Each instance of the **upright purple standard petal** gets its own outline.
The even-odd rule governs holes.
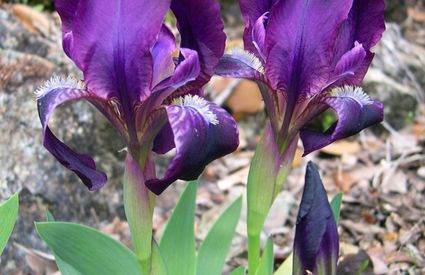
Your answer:
[[[296,230],[294,242],[294,251],[293,274],[296,275],[319,274],[334,275],[336,271],[336,265],[339,253],[339,241],[337,228],[328,199],[316,166],[312,162],[308,162],[305,180],[305,184],[296,224]]]
[[[223,30],[224,26],[220,16],[220,6],[216,0],[172,0],[171,8],[176,18],[179,31],[181,35],[181,47],[192,49],[198,52],[201,66],[201,73],[197,79],[189,84],[187,89],[194,89],[199,88],[206,84],[214,73],[214,69],[217,64],[219,59],[224,54],[225,41],[226,37]]]
[[[292,107],[296,102],[298,98],[305,94],[318,92],[323,85],[328,81],[331,72],[332,50],[341,24],[347,17],[353,0],[288,0],[276,2],[271,11],[267,28],[266,50],[268,54],[266,69],[266,74],[271,84],[274,89],[284,91],[287,95],[288,105]]]
[[[338,119],[327,131],[323,133],[311,131],[307,129],[302,129],[300,134],[304,147],[304,155],[308,154],[313,151],[317,150],[337,140],[348,137],[357,133],[365,128],[383,121],[383,103],[373,100],[363,92],[362,88],[345,87],[343,88],[338,88],[331,96],[323,98],[323,103],[327,105],[337,113]]]
[[[167,168],[163,178],[150,180],[145,183],[149,189],[156,194],[160,194],[171,184],[178,179],[187,180],[194,180],[200,175],[207,164],[216,159],[232,152],[238,147],[238,132],[236,124],[234,120],[224,109],[197,96],[188,95],[184,98],[176,99],[175,104],[166,107],[169,121],[168,134],[173,136],[174,141],[174,145],[176,149],[176,154]],[[157,151],[164,152],[170,149],[170,143],[165,139],[166,145],[157,145]]]
[[[356,70],[352,70],[352,76],[345,76],[343,81],[340,81],[340,84],[359,85],[363,79],[372,60],[374,55],[369,51],[380,39],[385,28],[384,17],[384,11],[385,5],[384,0],[354,0],[348,18],[345,20],[340,28],[334,49],[333,60],[333,65],[340,63],[346,53],[353,50],[357,46],[356,43],[361,44],[367,56],[357,60]],[[337,69],[333,74],[336,77],[340,76]]]
[[[68,101],[82,99],[100,100],[89,93],[76,81],[61,81],[57,78],[55,83],[54,81],[50,82],[50,87],[47,86],[40,90],[39,91],[37,103],[38,103],[38,110],[43,129],[43,144],[48,151],[63,165],[78,175],[86,186],[92,191],[101,188],[106,182],[107,178],[105,174],[97,170],[95,163],[91,157],[87,155],[77,153],[68,146],[59,140],[51,131],[48,126],[48,121],[54,109],[61,104]]]
[[[136,138],[136,130],[134,124],[134,115],[133,108],[136,102],[147,98],[150,94],[153,66],[152,56],[150,51],[156,42],[158,33],[160,32],[164,17],[170,6],[170,0],[160,0],[156,1],[144,0],[116,0],[104,1],[100,0],[78,1],[58,0],[56,4],[60,15],[65,24],[65,30],[71,36],[68,54],[83,72],[85,82],[89,91],[98,95],[103,98],[115,98],[120,102],[122,115],[127,125],[129,134],[132,140]],[[69,11],[74,11],[72,19]]]
[[[265,23],[262,17],[260,21],[259,19],[266,13],[270,11],[272,7],[279,0],[240,0],[240,6],[243,17],[244,18],[245,26],[244,36],[243,37],[245,50],[246,50],[254,54],[259,58],[263,57],[258,51],[258,46],[260,45],[255,45],[254,40],[254,34],[257,36],[261,26],[260,23]],[[264,24],[263,28],[265,29],[265,24]],[[257,30],[254,32],[254,28]]]
[[[163,25],[161,31],[155,44],[151,51],[153,59],[153,77],[151,85],[151,88],[153,88],[159,83],[163,80],[169,77],[173,74],[175,67],[174,61],[172,55],[176,48],[176,44],[174,36],[167,26]]]

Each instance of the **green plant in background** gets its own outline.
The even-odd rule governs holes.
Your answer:
[[[13,230],[17,219],[19,206],[19,196],[17,192],[10,198],[1,204],[0,205],[0,255],[1,255]]]
[[[54,1],[50,0],[9,0],[5,2],[14,3],[25,4],[30,6],[39,11],[45,11],[43,10],[53,11],[54,9]]]

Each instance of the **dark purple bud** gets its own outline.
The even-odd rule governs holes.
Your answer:
[[[309,274],[322,275],[334,275],[336,271],[336,266],[339,253],[339,241],[336,223],[323,185],[317,168],[313,162],[308,162],[305,180],[305,184],[302,198],[297,219],[294,247],[293,275],[305,275]]]

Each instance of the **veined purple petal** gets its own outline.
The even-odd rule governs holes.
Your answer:
[[[66,0],[58,0],[57,5],[62,6],[75,6],[67,9],[75,11],[73,19],[68,20],[68,13],[64,13],[64,9],[57,9],[62,18],[67,18],[66,30],[71,30],[67,33],[67,37],[71,35],[71,42],[69,54],[78,67],[83,71],[85,82],[89,91],[105,99],[113,97],[119,101],[122,107],[122,117],[126,122],[131,139],[135,139],[136,133],[133,110],[135,103],[145,99],[149,96],[152,79],[153,63],[152,56],[150,51],[154,45],[160,32],[164,17],[170,6],[170,0],[160,0],[156,1],[144,0],[116,0],[104,1],[100,0],[82,1],[73,1],[68,4],[64,4]]]
[[[181,48],[180,52],[181,52],[182,59],[176,68],[175,72],[173,73],[172,77],[155,87],[154,91],[170,88],[174,91],[181,87],[187,83],[196,79],[199,74],[201,69],[199,61],[199,56],[197,52],[193,50],[185,48]]]
[[[336,112],[338,119],[327,131],[323,133],[311,131],[307,129],[302,129],[300,134],[304,147],[304,155],[308,154],[314,151],[324,147],[337,140],[351,136],[370,126],[378,123],[383,120],[383,105],[381,102],[371,99],[363,92],[361,88],[345,87],[343,88],[339,88],[330,96],[324,98],[322,103],[327,105]]]
[[[236,50],[224,55],[220,60],[215,70],[215,74],[220,76],[227,77],[243,78],[248,79],[265,81],[262,72],[263,68],[260,60],[251,53],[241,50],[240,51]]]
[[[171,76],[174,72],[175,66],[172,55],[176,48],[175,38],[173,34],[166,25],[162,25],[161,31],[155,44],[151,51],[153,59],[153,77],[151,86],[154,87],[163,80]]]
[[[355,46],[349,51],[344,54],[338,62],[333,73],[333,77],[332,81],[331,86],[337,86],[346,84],[353,85],[360,83],[363,79],[373,58],[373,54],[365,50],[362,44],[355,42]]]
[[[232,152],[238,147],[238,132],[236,124],[234,120],[224,109],[197,96],[188,95],[184,98],[176,99],[175,105],[167,106],[166,108],[168,115],[169,124],[172,134],[168,133],[173,139],[176,150],[176,154],[169,165],[163,178],[150,180],[146,184],[149,189],[156,194],[160,194],[171,184],[178,179],[187,180],[194,180],[200,175],[207,164],[216,159]],[[163,145],[162,151],[166,151],[168,145]],[[168,142],[166,136],[163,142]]]
[[[267,12],[257,19],[257,20],[254,25],[252,32],[252,41],[258,53],[260,59],[264,62],[266,61],[265,43],[266,35],[266,25],[265,23],[268,18],[268,12]]]
[[[209,81],[214,72],[214,69],[224,52],[225,42],[226,37],[223,30],[224,26],[220,16],[220,6],[216,0],[172,0],[171,8],[177,20],[177,24],[181,35],[181,47],[192,49],[198,52],[201,66],[201,72],[196,80],[188,84],[193,89],[200,88]]]
[[[288,97],[287,101],[290,106],[294,104],[298,98],[304,94],[318,92],[323,85],[328,81],[332,69],[331,64],[333,47],[341,24],[347,17],[353,0],[288,0],[277,2],[271,10],[267,27],[266,40],[266,51],[268,55],[266,67],[266,75],[274,89],[285,91]]]
[[[384,15],[384,11],[385,5],[384,0],[354,0],[347,19],[343,23],[340,28],[335,46],[334,58],[337,61],[348,51],[353,48],[356,41],[361,44],[367,51],[375,45],[381,39],[383,31],[385,30]]]
[[[261,58],[261,53],[260,55],[254,43],[253,34],[253,30],[259,18],[263,16],[266,13],[270,11],[272,7],[279,0],[240,0],[240,6],[243,17],[244,18],[245,26],[244,36],[243,37],[245,50],[246,50],[254,54],[259,58]]]
[[[384,0],[354,0],[348,18],[345,20],[340,28],[334,49],[333,65],[340,63],[343,60],[345,55],[357,47],[356,43],[361,44],[367,55],[361,63],[358,59],[359,68],[353,77],[346,78],[339,82],[343,84],[354,85],[359,85],[363,79],[373,58],[373,54],[369,50],[381,39],[382,34],[385,29],[384,16],[384,11],[385,5]],[[336,71],[333,76],[339,76]]]
[[[162,125],[163,117],[153,115],[156,119],[152,120],[152,113],[158,111],[160,106],[169,103],[172,99],[187,94],[186,90],[180,88],[189,82],[195,80],[200,71],[200,66],[197,52],[190,49],[182,48],[181,52],[183,59],[177,66],[175,71],[171,77],[163,81],[156,86],[151,96],[140,105],[140,111],[136,112],[136,124],[142,130],[141,132],[145,137],[140,137],[146,140],[146,137],[153,137],[157,136],[157,125],[155,127],[151,127],[151,123]],[[154,142],[154,152],[161,152],[161,150],[157,151],[157,147]]]
[[[107,179],[106,175],[104,173],[97,170],[95,163],[91,157],[87,155],[77,153],[68,146],[59,140],[51,131],[48,126],[48,121],[54,109],[61,104],[68,101],[82,99],[97,100],[95,101],[101,102],[102,100],[87,92],[79,82],[69,80],[65,81],[58,81],[49,83],[50,85],[43,88],[39,91],[37,102],[39,114],[43,129],[43,144],[48,151],[64,166],[78,175],[85,185],[92,191],[99,189],[106,183]]]
[[[294,242],[294,252],[293,275],[307,275],[309,270],[312,274],[321,274],[334,275],[336,271],[336,265],[339,252],[339,241],[337,228],[328,199],[316,166],[312,162],[308,162],[305,180],[305,184],[296,224],[296,230]]]

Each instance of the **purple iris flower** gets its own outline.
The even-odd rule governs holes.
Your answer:
[[[319,149],[335,141],[356,134],[364,128],[383,121],[383,104],[372,99],[358,86],[362,81],[374,56],[370,49],[379,41],[384,30],[384,0],[239,0],[245,23],[244,42],[245,51],[234,52],[222,57],[215,73],[222,76],[244,78],[257,81],[261,91],[271,123],[271,127],[280,151],[284,151],[300,134],[306,154]],[[312,131],[306,128],[307,124],[328,109],[334,110],[338,117],[337,121],[325,132]]]
[[[135,160],[151,161],[152,150],[161,155],[175,148],[176,152],[163,177],[147,179],[146,186],[158,195],[177,179],[188,180],[196,179],[208,163],[235,150],[238,145],[238,133],[235,121],[226,111],[202,98],[202,88],[209,80],[224,51],[225,40],[218,2],[214,0],[107,0],[56,0],[55,4],[62,21],[63,49],[83,73],[84,81],[68,78],[53,78],[38,90],[38,109],[44,132],[43,144],[64,166],[76,173],[90,190],[97,190],[105,184],[107,177],[103,172],[97,170],[93,158],[76,152],[55,137],[48,126],[48,120],[53,110],[62,103],[73,100],[86,99],[100,111],[114,126],[126,142],[128,151]],[[173,34],[164,23],[164,17],[170,8],[176,18],[181,38],[179,48]],[[177,58],[172,56],[178,50]]]
[[[317,168],[312,162],[308,162],[305,178],[305,184],[296,224],[296,230],[294,244],[293,275],[322,274],[332,275],[336,273],[336,266],[339,254],[339,241],[336,223],[324,188]]]

